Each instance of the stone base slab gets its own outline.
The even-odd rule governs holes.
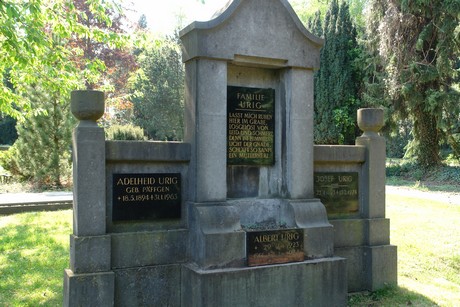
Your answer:
[[[63,306],[97,306],[101,307],[106,306],[113,306],[114,302],[114,286],[115,276],[113,272],[74,274],[71,270],[67,269],[64,272],[64,293]]]
[[[225,269],[205,270],[200,269],[193,265],[185,265],[182,270],[182,293],[181,306],[218,306],[222,307],[247,306],[253,307],[258,306],[270,307],[289,306],[346,306],[347,296],[346,259],[337,257],[331,257],[301,262],[266,266]]]
[[[181,269],[181,265],[165,265],[115,270],[115,306],[180,306]]]
[[[364,252],[366,264],[367,290],[374,291],[390,285],[397,285],[397,246],[391,245],[384,245],[382,246],[373,246],[364,248]]]

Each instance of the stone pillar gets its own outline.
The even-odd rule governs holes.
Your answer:
[[[195,263],[201,268],[233,266],[243,264],[245,255],[244,244],[244,233],[241,229],[239,216],[235,207],[226,204],[227,193],[226,162],[226,128],[227,112],[226,108],[227,86],[227,62],[221,60],[196,58],[186,63],[186,85],[185,142],[190,143],[192,153],[189,171],[190,193],[188,197],[190,232],[189,248],[191,261]]]
[[[385,218],[385,171],[386,149],[385,139],[378,134],[384,123],[384,114],[383,109],[376,109],[368,108],[358,110],[358,126],[364,133],[356,139],[356,145],[364,145],[367,149],[364,177],[364,183],[368,188],[369,193],[365,195],[366,199],[362,200],[368,205],[364,210],[364,216],[368,218]]]
[[[114,273],[109,271],[111,267],[110,260],[111,243],[110,236],[106,234],[105,160],[105,142],[104,129],[99,127],[96,122],[104,114],[104,93],[97,91],[73,91],[71,97],[71,112],[80,121],[73,132],[73,181],[74,185],[73,202],[73,233],[70,237],[70,269],[66,269],[64,273],[64,306],[88,306],[93,305],[112,306],[114,297]]]
[[[289,85],[285,86],[287,90],[286,97],[286,121],[287,159],[286,158],[288,176],[287,181],[291,199],[309,199],[313,198],[313,180],[305,180],[306,173],[313,175],[313,113],[313,71],[304,69],[289,69],[285,82]]]
[[[385,168],[386,156],[386,150],[385,139],[381,136],[378,133],[384,124],[384,114],[383,109],[366,108],[358,110],[358,126],[364,133],[356,139],[356,145],[361,145],[366,147],[366,161],[363,167],[363,176],[361,183],[367,193],[363,194],[363,213],[365,221],[365,238],[364,257],[366,272],[366,281],[368,290],[373,291],[381,288],[387,285],[392,285],[397,284],[397,247],[390,245],[390,220],[385,218],[385,186],[386,172]]]
[[[198,203],[209,202],[218,202],[225,201],[227,196],[226,171],[226,114],[227,80],[227,62],[210,59],[195,59],[186,63],[186,85],[185,142],[190,143],[192,147],[192,154],[189,177],[193,187],[189,189],[191,194],[188,199]]]

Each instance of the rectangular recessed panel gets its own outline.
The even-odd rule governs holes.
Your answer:
[[[228,86],[227,89],[227,165],[273,165],[275,160],[274,153],[275,118],[274,114],[275,102],[275,89],[268,89]]]
[[[285,263],[304,261],[304,234],[303,229],[284,229],[282,230],[252,231],[246,233],[247,241],[247,258],[248,266],[254,266]]]
[[[112,217],[113,221],[146,220],[169,219],[178,219],[181,215],[181,173],[154,173],[152,174],[113,174],[113,212]]]
[[[342,217],[359,215],[359,179],[358,172],[314,172],[314,191],[315,197],[319,198],[326,208],[329,217]]]

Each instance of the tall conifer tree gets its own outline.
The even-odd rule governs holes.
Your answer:
[[[31,106],[37,108],[43,108],[46,112],[36,114],[27,118],[21,125],[18,125],[18,133],[19,137],[14,146],[19,154],[14,157],[16,167],[21,177],[28,180],[40,188],[47,187],[61,187],[63,179],[70,178],[70,163],[71,131],[74,120],[69,111],[69,104],[64,104],[62,101],[68,97],[61,97],[58,92],[48,93],[40,87],[30,88]]]
[[[327,13],[324,24],[324,35],[325,43],[321,51],[321,66],[315,77],[315,142],[325,144],[349,144],[354,141],[355,135],[356,110],[359,106],[358,93],[360,74],[355,64],[358,47],[356,40],[356,31],[351,21],[348,5],[344,2],[339,5],[337,0],[333,0]]]

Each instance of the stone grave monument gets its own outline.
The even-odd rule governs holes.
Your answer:
[[[384,216],[384,140],[377,134],[383,120],[381,110],[360,110],[363,133],[356,146],[313,146],[313,73],[319,66],[319,54],[323,41],[306,30],[286,0],[234,0],[211,21],[192,23],[181,32],[186,76],[185,85],[185,142],[157,142],[105,141],[103,129],[96,125],[104,110],[103,93],[95,91],[77,91],[72,93],[72,112],[80,121],[74,132],[74,226],[70,241],[70,267],[64,273],[64,306],[346,306],[347,291],[373,290],[396,281],[396,249],[389,244],[389,222]]]

